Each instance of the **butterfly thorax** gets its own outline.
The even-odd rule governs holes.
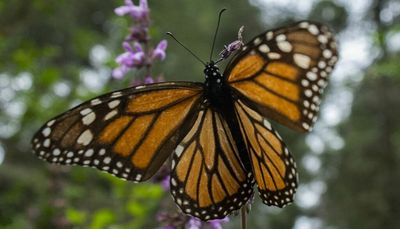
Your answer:
[[[226,95],[229,95],[229,89],[226,85],[223,78],[222,74],[219,71],[219,69],[212,60],[211,62],[207,64],[204,70],[206,80],[205,81],[205,95],[208,100],[214,108],[218,108],[221,109],[229,103],[230,97]]]

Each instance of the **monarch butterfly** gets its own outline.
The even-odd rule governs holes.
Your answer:
[[[327,84],[327,78],[337,60],[336,44],[333,35],[326,26],[308,21],[302,21],[293,25],[264,32],[243,46],[221,75],[215,62],[211,61],[204,66],[205,82],[168,82],[137,86],[109,93],[87,101],[48,121],[34,136],[32,141],[34,152],[38,157],[52,163],[95,167],[121,178],[135,182],[145,181],[152,177],[167,159],[171,157],[171,193],[176,203],[183,212],[205,221],[224,217],[243,206],[253,194],[253,185],[257,184],[260,197],[265,204],[282,207],[293,201],[298,181],[295,162],[278,133],[273,129],[268,118],[297,131],[310,131],[317,117],[321,95]]]

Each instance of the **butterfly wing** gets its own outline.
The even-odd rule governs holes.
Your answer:
[[[272,205],[282,207],[293,201],[293,197],[296,191],[297,185],[297,176],[296,166],[292,156],[285,145],[278,133],[272,128],[270,123],[257,112],[246,105],[238,98],[234,104],[236,114],[238,118],[240,128],[245,142],[252,168],[254,177],[257,183],[260,196],[264,203],[268,205]]]
[[[202,92],[202,84],[179,82],[167,82],[135,87],[109,93],[86,102],[72,109],[49,121],[35,134],[32,141],[34,152],[38,157],[49,162],[67,165],[78,165],[94,167],[112,174],[118,177],[139,182],[150,178],[160,167],[189,129],[193,122],[193,111],[198,106]]]
[[[224,217],[233,211],[237,210],[247,202],[253,193],[253,185],[254,181],[251,173],[246,171],[241,161],[237,147],[227,123],[220,113],[214,111],[210,108],[202,108],[198,113],[195,123],[183,140],[177,147],[173,156],[171,178],[171,192],[177,204],[183,212],[197,217],[204,221],[220,218]]]
[[[319,24],[304,21],[291,26],[268,31],[256,37],[243,47],[242,51],[238,55],[228,66],[224,76],[229,84],[245,103],[249,104],[263,115],[291,128],[302,131],[309,131],[316,120],[320,102],[320,97],[327,84],[327,76],[332,70],[337,60],[337,53],[335,40],[327,27]]]

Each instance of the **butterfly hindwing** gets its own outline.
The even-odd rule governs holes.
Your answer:
[[[195,123],[183,140],[177,147],[173,156],[171,178],[171,192],[177,204],[183,212],[197,217],[205,221],[224,217],[233,211],[237,210],[247,202],[252,195],[253,191],[252,187],[254,182],[251,172],[246,171],[241,161],[237,147],[227,123],[220,113],[214,111],[210,108],[203,108],[198,114]]]
[[[169,82],[135,87],[114,92],[95,98],[72,109],[46,123],[35,135],[32,141],[34,152],[37,156],[49,162],[67,165],[77,165],[94,167],[124,179],[136,181],[146,180],[153,175],[172,152],[192,124],[191,118],[195,107],[199,105],[199,99],[202,93],[202,84],[190,83],[179,83]]]
[[[228,66],[224,74],[228,83],[236,93],[249,103],[253,104],[261,114],[291,128],[302,131],[309,131],[316,120],[322,93],[327,84],[327,77],[332,70],[337,60],[336,44],[331,32],[325,26],[310,22],[304,21],[291,26],[268,31],[256,37],[242,48],[242,50],[238,55]]]
[[[247,149],[252,167],[254,177],[257,183],[260,196],[264,203],[268,205],[272,205],[282,207],[293,201],[293,197],[296,191],[297,185],[297,175],[296,166],[293,158],[278,133],[272,128],[270,123],[257,112],[249,107],[238,99],[235,103],[236,114],[238,118],[241,131],[246,144]]]

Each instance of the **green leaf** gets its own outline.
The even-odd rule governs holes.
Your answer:
[[[98,229],[105,228],[114,222],[115,222],[115,217],[114,213],[110,210],[106,209],[103,209],[99,210],[94,214],[92,222],[89,228],[92,229]]]
[[[66,211],[66,217],[72,224],[79,225],[83,224],[86,220],[87,219],[87,215],[86,212],[80,211],[72,208],[68,208]]]

